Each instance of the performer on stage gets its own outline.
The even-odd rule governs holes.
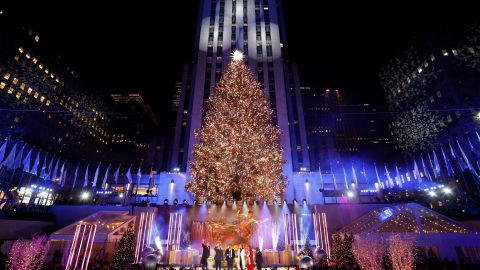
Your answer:
[[[218,246],[217,246],[214,248],[215,252],[214,258],[215,262],[215,270],[221,270],[222,266],[223,256],[223,250]]]
[[[235,257],[235,253],[233,249],[229,246],[227,246],[227,248],[225,252],[225,255],[227,263],[227,270],[233,270],[233,262]]]
[[[201,261],[200,261],[202,266],[202,270],[208,270],[208,264],[207,260],[210,256],[210,247],[206,245],[204,239],[202,242],[202,254]]]
[[[241,245],[238,251],[238,255],[237,268],[239,270],[244,270],[246,265],[245,262],[246,262],[245,251]]]
[[[260,249],[259,248],[255,256],[255,262],[258,270],[262,270],[263,264],[263,255]]]
[[[254,265],[253,252],[250,246],[248,253],[248,257],[247,270],[254,270]]]

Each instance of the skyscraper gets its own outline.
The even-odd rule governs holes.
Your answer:
[[[203,0],[200,4],[194,59],[192,65],[186,65],[183,72],[182,86],[172,148],[169,165],[171,171],[186,171],[188,162],[192,157],[192,147],[197,141],[193,131],[201,126],[202,118],[202,112],[208,102],[210,95],[219,81],[223,71],[231,60],[231,54],[235,49],[243,52],[245,60],[264,87],[274,113],[274,119],[283,132],[281,142],[284,149],[284,158],[287,162],[284,166],[284,171],[287,176],[294,172],[310,170],[310,165],[298,74],[296,66],[289,63],[287,59],[287,45],[281,0]]]

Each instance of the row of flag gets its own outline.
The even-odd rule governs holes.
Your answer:
[[[74,167],[74,174],[69,176],[74,179],[72,181],[72,191],[75,187],[77,182],[81,181],[80,174],[84,170],[83,177],[83,184],[82,188],[96,188],[100,179],[101,183],[100,189],[106,189],[108,177],[110,176],[111,164],[108,164],[101,178],[102,163],[98,164],[93,174],[93,182],[90,182],[91,178],[90,169],[90,164],[86,164],[82,170],[80,162],[75,166],[70,166],[71,163],[61,158],[42,150],[29,145],[16,142],[16,143],[5,140],[0,147],[0,167],[9,170],[20,170],[24,173],[30,174],[38,177],[46,181],[50,181],[64,187],[67,180],[67,172],[69,167]],[[133,184],[134,176],[132,173],[132,166],[131,164],[125,175],[129,184]],[[118,165],[113,175],[114,184],[118,184],[120,172],[121,165]],[[135,176],[137,183],[139,187],[142,175],[140,165]],[[151,189],[155,184],[152,170],[151,169],[149,185]],[[8,151],[7,147],[9,142],[13,144]]]
[[[389,169],[386,163],[381,169],[385,171],[381,174],[375,163],[370,168],[371,175],[369,176],[363,162],[359,172],[363,177],[363,181],[368,187],[370,183],[375,185],[377,189],[387,187],[391,188],[396,187],[402,188],[404,184],[415,180],[420,183],[425,179],[432,183],[442,177],[449,177],[454,175],[455,171],[459,171],[469,170],[472,174],[476,181],[474,184],[480,187],[480,135],[476,132],[478,142],[474,143],[468,137],[465,144],[468,144],[468,151],[465,150],[461,142],[457,140],[455,144],[449,143],[418,155],[410,161],[411,166],[407,165],[405,169],[400,168],[396,163],[393,171]],[[335,189],[338,189],[339,185],[336,175],[333,171],[335,167],[337,172],[341,171],[340,176],[343,176],[344,188],[349,190],[349,184],[355,184],[358,188],[359,180],[357,173],[358,166],[351,165],[351,172],[348,172],[342,162],[337,162],[337,166],[330,164],[332,181]],[[321,169],[319,171],[321,188],[324,188],[325,181]],[[444,149],[444,145],[449,150]]]

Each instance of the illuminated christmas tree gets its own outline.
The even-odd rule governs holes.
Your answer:
[[[135,242],[134,244],[135,236],[133,228],[129,228],[123,235],[116,250],[116,252],[113,258],[112,265],[113,269],[128,269],[129,265],[134,262],[135,258],[134,252]]]
[[[281,130],[273,122],[273,113],[269,106],[269,102],[260,84],[246,65],[240,52],[236,51],[233,56],[233,60],[228,66],[210,99],[203,116],[202,127],[194,132],[200,142],[194,146],[193,153],[194,160],[189,164],[191,180],[187,185],[187,189],[200,199],[217,200],[252,200],[259,199],[272,200],[278,197],[285,191],[286,179],[281,168],[285,162],[282,157],[283,150],[280,145]]]
[[[44,262],[46,256],[49,249],[50,243],[49,238],[44,235],[37,235],[33,236],[32,240],[19,239],[14,242],[10,251],[8,259],[8,269],[15,270],[38,270],[42,269]]]

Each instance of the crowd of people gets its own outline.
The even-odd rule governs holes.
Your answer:
[[[213,258],[214,262],[215,270],[221,270],[223,261],[225,260],[227,265],[227,270],[232,270],[235,262],[238,270],[254,270],[255,266],[256,266],[258,270],[261,270],[263,266],[263,257],[262,253],[260,249],[254,249],[250,246],[243,247],[242,244],[236,251],[230,246],[226,246],[226,249],[219,245],[218,245],[213,248],[214,254]],[[208,244],[203,241],[202,244],[202,254],[200,262],[202,266],[202,270],[208,270],[208,259],[211,255],[211,248]]]

